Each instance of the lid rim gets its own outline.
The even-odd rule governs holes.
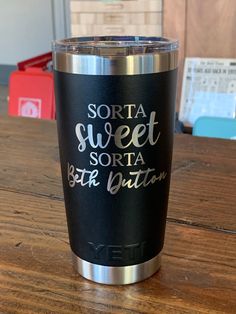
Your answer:
[[[94,37],[75,37],[58,40],[53,41],[53,52],[65,52],[70,54],[74,54],[101,55],[118,55],[120,54],[128,56],[128,55],[143,54],[162,52],[169,52],[173,51],[178,50],[179,46],[178,40],[171,39],[163,37],[130,36],[98,36]]]

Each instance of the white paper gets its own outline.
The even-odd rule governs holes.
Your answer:
[[[235,106],[236,98],[236,59],[196,58],[186,58],[184,70],[182,91],[179,118],[184,124],[192,126],[198,117],[203,116],[209,116],[228,117],[235,118],[236,104]]]
[[[188,121],[193,125],[197,119],[201,116],[221,117],[230,118],[235,118],[236,102],[236,94],[219,93],[211,92],[196,92],[194,96],[192,106],[189,114]]]

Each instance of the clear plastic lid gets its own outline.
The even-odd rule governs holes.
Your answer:
[[[95,37],[83,37],[71,38],[59,40],[53,42],[53,51],[71,54],[85,55],[110,56],[124,56],[146,54],[152,54],[164,52],[169,52],[173,51],[178,50],[179,45],[177,40],[173,40],[161,37],[130,36],[97,36]]]

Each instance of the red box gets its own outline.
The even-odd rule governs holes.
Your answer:
[[[20,63],[18,66],[19,67],[26,70],[19,70],[12,73],[10,77],[9,88],[9,115],[18,116],[46,119],[55,119],[55,102],[54,89],[53,76],[52,72],[46,71],[44,70],[46,62],[50,61],[48,57],[47,58],[44,56],[50,56],[47,54],[42,56],[31,59]],[[36,67],[37,65],[37,60],[39,61],[40,67]],[[33,62],[34,67],[29,67],[26,65],[31,65]],[[41,57],[44,57],[45,63],[43,62]]]

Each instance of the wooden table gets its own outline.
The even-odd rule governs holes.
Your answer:
[[[194,137],[187,135],[177,135],[175,141],[173,169],[166,238],[161,270],[151,278],[138,284],[123,286],[108,286],[96,284],[80,277],[73,269],[68,241],[58,157],[58,148],[55,123],[21,118],[0,118],[0,313],[51,313],[59,314],[74,313],[169,313],[231,313],[236,314],[236,142]]]

